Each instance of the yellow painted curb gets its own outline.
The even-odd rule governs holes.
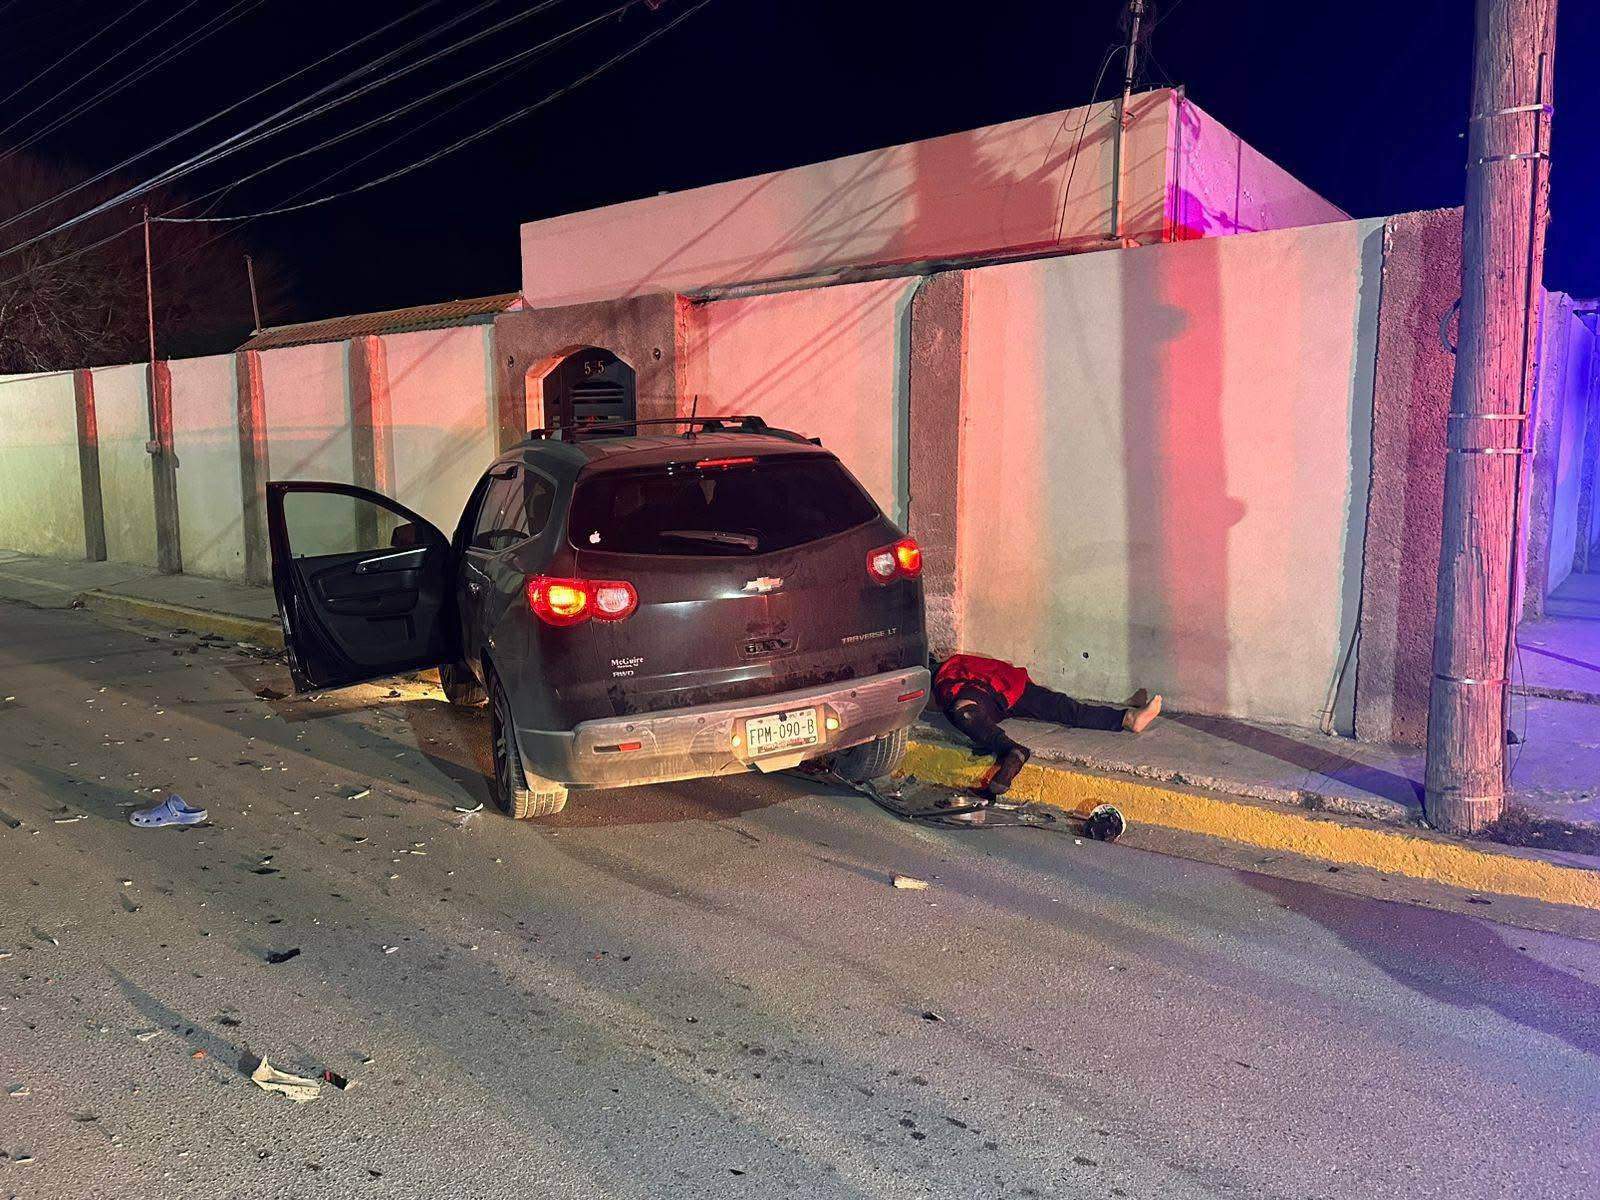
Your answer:
[[[183,628],[272,648],[283,648],[282,627],[275,621],[267,621],[172,603],[145,599],[97,589],[81,593],[78,598],[86,608],[174,628]]]
[[[1092,773],[1035,759],[1018,777],[1007,797],[1053,806],[1083,817],[1102,802],[1116,805],[1131,823],[1181,830],[1272,850],[1285,851],[1329,862],[1370,868],[1384,873],[1438,881],[1477,892],[1513,896],[1600,910],[1600,872],[1565,867],[1506,851],[1407,831],[1349,824],[1305,810],[1279,808],[1192,791],[1175,786]],[[952,746],[913,741],[900,773],[952,786],[971,786],[985,775],[993,764]]]

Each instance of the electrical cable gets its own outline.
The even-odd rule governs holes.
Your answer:
[[[214,196],[218,196],[292,161],[303,158],[400,118],[444,95],[504,70],[520,68],[527,65],[556,46],[626,11],[637,0],[625,0],[622,4],[585,22],[466,76],[451,81],[431,92],[407,102],[401,106],[283,157],[212,191],[202,194],[184,205],[200,203]],[[231,218],[192,218],[172,217],[164,214],[154,219],[168,223],[190,223],[205,220],[223,221]]]
[[[262,6],[267,0],[237,0],[233,7],[223,12],[112,83],[107,85],[60,116],[0,153],[0,164],[26,150],[97,105],[147,77],[187,50],[253,10]]]
[[[261,140],[284,131],[507,27],[544,11],[563,0],[544,0],[467,38],[428,55],[384,77],[325,103],[322,107],[280,122],[279,119],[317,98],[373,70],[419,44],[495,4],[499,0],[486,0],[472,9],[449,20],[433,30],[322,87],[201,152],[44,231],[0,251],[1,259],[124,203],[157,186],[171,182]],[[0,222],[0,228],[40,209],[54,200],[33,206],[26,212]],[[117,168],[113,167],[59,195],[55,200],[101,178]],[[185,135],[185,130],[150,149],[157,149]],[[133,157],[142,157],[149,149]]]
[[[5,126],[0,128],[1,138],[62,96],[70,92],[88,79],[97,71],[124,55],[157,33],[197,4],[201,0],[188,1],[108,55],[91,71],[59,89]]]
[[[89,35],[72,46],[56,59],[0,99],[0,106],[4,105],[101,36],[148,4],[151,0],[137,0],[121,13]],[[11,5],[0,6],[0,12]]]
[[[422,158],[359,185],[300,203],[247,213],[205,218],[171,219],[184,223],[248,220],[311,208],[373,188],[416,170],[488,136],[563,97],[623,60],[635,54],[709,4],[712,0],[701,0],[667,23],[575,80],[538,101],[504,116],[498,120]]]
[[[285,198],[285,204],[315,190],[332,179],[358,166],[431,125],[447,117],[505,82],[501,79],[487,83],[421,122],[405,130],[353,159],[343,163]],[[156,264],[154,270],[158,274],[169,268],[178,266],[218,241],[234,235],[256,218],[247,218],[231,228],[220,231],[194,247],[170,259],[164,259]],[[218,191],[211,207],[215,207],[236,183]],[[193,204],[207,197],[199,197]]]
[[[541,53],[569,38],[625,10],[635,0],[628,0],[624,4],[544,42],[445,86],[428,95],[343,133],[335,135],[308,149],[282,158],[262,169],[206,194],[184,202],[168,212],[174,212],[213,197],[220,198],[235,187],[284,163],[334,144],[403,115],[435,97],[507,68],[519,68],[530,64]],[[412,130],[349,162],[292,195],[291,200],[299,196],[400,141]],[[22,272],[0,282],[0,286],[14,282],[33,272],[77,257],[119,236],[121,232]],[[160,270],[184,261],[227,234],[219,234],[187,252],[177,259],[165,260],[155,269]],[[486,86],[419,125],[416,129],[424,128],[438,119],[456,110],[463,104],[486,91]],[[183,223],[204,218],[177,218],[164,214],[153,219],[170,223]],[[498,0],[489,0],[467,14],[469,16],[493,4]],[[560,0],[547,0],[539,9],[550,7]],[[493,27],[484,34],[474,35],[473,40],[495,31]],[[139,228],[140,222],[128,228]]]
[[[366,33],[335,50],[166,138],[132,155],[50,198],[0,221],[0,230],[24,219],[109,176],[144,157],[171,144],[277,88],[325,64],[335,58],[385,33],[420,13],[439,4],[443,0],[423,0],[417,6],[388,23]],[[381,58],[354,73],[358,74],[385,60]],[[321,89],[289,108],[291,109],[321,93]],[[328,86],[338,86],[351,76],[345,76]],[[269,121],[281,114],[273,114]]]
[[[1070,160],[1067,176],[1063,186],[1059,209],[1059,219],[1054,241],[1059,244],[1064,233],[1067,205],[1070,198],[1070,190],[1081,151],[1086,130],[1096,102],[1095,98],[1110,66],[1117,54],[1125,48],[1119,44],[1111,47],[1104,57],[1084,109],[1083,119]],[[1066,128],[1064,115],[1062,128]]]
[[[0,280],[0,289],[48,267],[53,267],[80,257],[128,233],[142,228],[142,220],[125,227],[92,243],[21,271],[14,275]]]

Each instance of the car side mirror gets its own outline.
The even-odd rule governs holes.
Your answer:
[[[420,532],[415,522],[408,522],[396,526],[391,535],[390,544],[391,548],[400,549],[413,548],[421,544]]]

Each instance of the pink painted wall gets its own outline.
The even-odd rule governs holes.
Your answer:
[[[697,393],[700,415],[755,414],[772,424],[821,438],[892,516],[901,497],[896,464],[902,459],[906,433],[900,416],[906,369],[903,347],[914,280],[900,279],[795,291],[695,305],[687,310],[682,372],[686,391],[679,401],[680,412],[686,416]]]
[[[1359,611],[1382,233],[1379,222],[1352,222],[975,269],[967,273],[967,348],[960,457],[958,627],[963,648],[1026,663],[1041,681],[1089,697],[1116,700],[1141,685],[1164,692],[1175,708],[1315,727],[1321,718]],[[1351,728],[1353,698],[1345,699],[1339,725]]]
[[[238,426],[235,357],[230,354],[170,362],[174,447],[180,464],[176,473],[183,568],[186,573],[240,579],[244,577],[243,509]]]
[[[526,223],[522,229],[523,293],[532,308],[826,274],[854,267],[1046,250],[1095,242],[1111,232],[1114,105],[1103,102],[761,175]],[[1341,213],[1170,89],[1135,96],[1130,111],[1124,166],[1124,230],[1140,243],[1175,239],[1179,227],[1192,237],[1342,220]]]
[[[1049,246],[1102,236],[1109,230],[1112,105],[1102,104],[1028,118],[762,175],[528,223],[522,227],[523,291],[532,308],[813,274],[853,266]],[[1171,92],[1143,93],[1132,107],[1127,168],[1130,228],[1142,236],[1159,237],[1165,224],[1164,182]],[[1074,173],[1069,167],[1082,130],[1082,157]]]
[[[1180,97],[1172,106],[1170,140],[1174,155],[1169,199],[1173,241],[1313,225],[1348,219],[1347,214],[1315,193],[1192,102]]]

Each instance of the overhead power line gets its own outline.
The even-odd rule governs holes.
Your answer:
[[[141,159],[177,141],[283,85],[380,36],[420,13],[439,4],[443,0],[423,0],[416,7],[387,23],[356,38],[326,55],[204,118],[47,199],[0,221],[0,230],[50,207]],[[343,79],[329,86],[337,86]],[[307,98],[320,94],[320,90]]]
[[[107,33],[146,5],[151,0],[137,0],[133,4],[85,38],[78,41],[57,58],[0,99],[0,105],[6,104],[97,39]],[[0,14],[10,7],[12,3],[0,3]]]
[[[626,11],[637,0],[625,0],[621,4],[557,35],[470,74],[451,81],[438,88],[351,128],[334,134],[306,148],[296,151],[209,192],[201,194],[179,207],[187,207],[228,192],[285,164],[314,154],[398,119],[451,92],[478,82],[498,73],[525,66],[563,42],[570,40]],[[189,223],[211,218],[178,218],[164,214],[156,219],[174,223]],[[386,145],[391,145],[415,131],[409,131]],[[432,123],[431,119],[416,128],[420,128]],[[218,221],[233,218],[213,218]]]
[[[200,218],[165,218],[168,222],[203,223],[251,220],[310,208],[365,191],[421,168],[484,138],[561,98],[642,49],[708,5],[712,0],[700,0],[672,20],[563,87],[535,102],[506,115],[484,127],[404,166],[352,187],[303,202],[249,213]]]
[[[113,82],[104,87],[0,154],[0,164],[26,150],[92,108],[152,74],[174,58],[264,4],[267,0],[238,0],[234,5]],[[18,125],[48,104],[47,100],[0,132],[0,136]],[[69,91],[74,84],[56,95]]]
[[[253,144],[295,126],[518,22],[551,8],[563,0],[543,0],[503,20],[341,96],[337,96],[312,111],[291,116],[297,109],[394,60],[399,56],[498,2],[486,0],[481,4],[340,77],[189,158],[44,231],[0,251],[1,259],[131,200],[157,186],[164,185]],[[156,149],[163,147],[216,118],[221,112],[198,123],[53,198],[0,222],[0,229],[35,212]],[[222,111],[230,111],[254,97],[249,97]],[[439,0],[429,0],[425,7]]]

